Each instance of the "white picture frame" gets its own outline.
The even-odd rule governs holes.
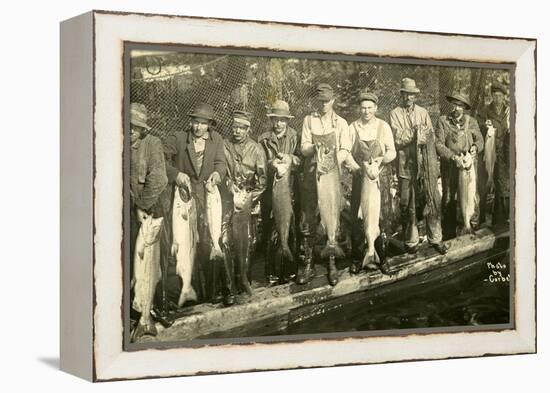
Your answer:
[[[509,354],[532,353],[536,351],[536,122],[536,41],[531,39],[490,37],[379,30],[365,28],[291,24],[161,15],[152,15],[93,11],[63,22],[61,28],[61,369],[92,381],[98,381],[312,367]],[[461,62],[505,63],[515,65],[513,80],[515,96],[515,129],[521,130],[521,139],[515,134],[515,145],[514,242],[514,327],[498,331],[434,333],[377,337],[319,338],[295,342],[256,343],[252,345],[227,344],[124,351],[122,307],[123,303],[123,209],[124,43],[143,43],[214,47],[250,48],[274,51],[320,53],[422,59]]]

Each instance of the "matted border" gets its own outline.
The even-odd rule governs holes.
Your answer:
[[[534,352],[536,348],[535,299],[535,135],[536,41],[523,39],[484,38],[471,36],[387,31],[345,27],[311,26],[265,22],[94,12],[94,284],[94,380],[103,380],[309,367],[318,367],[339,365]],[[121,256],[122,244],[122,164],[123,152],[122,123],[124,87],[122,82],[124,41],[199,46],[252,48],[266,50],[424,59],[493,63],[515,63],[516,129],[522,130],[522,138],[516,140],[516,188],[523,191],[515,196],[516,218],[515,258],[516,264],[515,329],[496,332],[447,333],[391,337],[349,338],[336,341],[316,339],[298,343],[259,343],[251,345],[226,345],[128,352],[122,350],[122,324],[121,313],[123,288]],[[534,213],[518,215],[519,210]]]

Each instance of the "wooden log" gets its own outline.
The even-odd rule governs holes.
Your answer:
[[[177,341],[194,339],[198,337],[216,336],[216,332],[232,330],[239,334],[247,334],[241,327],[269,320],[276,320],[282,330],[285,318],[291,310],[306,306],[314,306],[311,312],[322,312],[322,306],[315,308],[316,305],[351,294],[395,283],[416,275],[441,267],[447,266],[468,257],[492,249],[499,241],[506,241],[509,235],[507,229],[495,233],[489,229],[481,229],[474,235],[466,235],[445,242],[451,247],[446,255],[441,255],[431,248],[423,248],[415,255],[402,255],[392,258],[388,261],[394,274],[390,276],[375,272],[351,275],[345,270],[340,272],[340,278],[337,286],[331,287],[324,276],[317,276],[310,285],[300,286],[293,283],[269,288],[257,288],[251,298],[246,302],[226,308],[220,305],[201,304],[185,309],[177,318],[172,326],[167,328],[157,325],[158,335],[154,337],[144,336],[139,342]]]

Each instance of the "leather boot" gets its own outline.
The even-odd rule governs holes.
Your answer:
[[[335,258],[336,260],[335,256],[331,255],[328,260],[328,279],[329,283],[331,286],[335,286],[338,282],[338,271],[336,267]]]
[[[313,264],[313,251],[311,243],[309,237],[304,236],[303,242],[304,252],[304,260],[302,269],[298,270],[296,281],[300,286],[309,282],[314,278],[315,274],[315,270]]]
[[[385,232],[381,232],[380,236],[374,241],[375,250],[378,255],[380,260],[379,263],[379,267],[381,272],[386,275],[391,275],[389,266],[387,262],[387,252],[388,240]]]

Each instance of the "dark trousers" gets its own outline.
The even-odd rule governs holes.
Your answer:
[[[411,247],[415,246],[419,243],[418,221],[424,218],[426,225],[426,232],[429,242],[432,244],[440,243],[442,239],[441,221],[440,217],[436,215],[428,214],[425,196],[420,193],[419,180],[415,178],[400,178],[400,199],[401,219],[405,244]]]

